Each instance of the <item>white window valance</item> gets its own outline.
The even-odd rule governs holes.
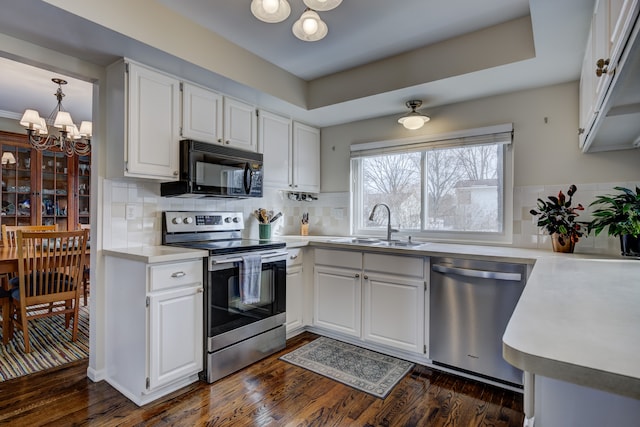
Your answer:
[[[460,146],[494,144],[511,144],[513,137],[513,124],[499,125],[433,135],[426,135],[402,139],[382,141],[353,144],[349,147],[351,152],[350,158],[354,158],[374,156],[385,154],[404,153],[420,151],[439,148]]]

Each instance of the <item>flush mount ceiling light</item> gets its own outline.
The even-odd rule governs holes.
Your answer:
[[[342,3],[342,0],[303,0],[304,4],[311,9],[318,11],[328,11],[334,9]]]
[[[298,20],[293,23],[292,30],[293,34],[300,40],[311,42],[323,39],[328,33],[328,26],[318,15],[317,11],[328,11],[334,9],[342,3],[342,0],[302,0],[307,8]],[[276,23],[284,21],[290,15],[291,9],[289,3],[285,0],[252,0],[251,6],[251,10],[254,16],[261,21],[269,23]]]
[[[63,151],[67,156],[80,155],[87,155],[91,150],[90,142],[92,134],[92,122],[88,121],[82,121],[79,129],[73,122],[70,114],[63,109],[62,100],[65,95],[60,88],[68,82],[58,78],[53,78],[52,81],[59,86],[54,96],[57,98],[57,105],[50,114],[48,118],[41,117],[37,111],[32,109],[26,109],[20,121],[20,125],[25,126],[28,134],[29,140],[32,146],[38,150],[44,150],[56,147]],[[56,136],[49,132],[49,126],[59,129],[59,136]]]
[[[289,3],[285,0],[252,0],[251,6],[251,10],[254,16],[263,22],[272,23],[276,23],[284,21],[290,15],[291,9]]]
[[[413,130],[420,129],[424,124],[430,120],[430,117],[427,116],[415,111],[417,107],[418,109],[422,104],[422,100],[411,100],[407,101],[405,105],[412,110],[412,111],[403,116],[398,119],[398,123],[402,124],[406,129]]]
[[[326,36],[328,32],[328,28],[325,22],[321,20],[318,13],[308,8],[293,25],[292,30],[294,35],[299,39],[305,41],[316,41],[320,40]]]

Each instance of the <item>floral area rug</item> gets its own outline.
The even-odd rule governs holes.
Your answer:
[[[280,357],[280,359],[309,370],[375,396],[384,399],[394,387],[415,364],[324,337],[321,337]]]
[[[64,326],[65,315],[61,315],[36,319],[29,322],[29,326],[31,353],[24,353],[24,344],[22,331],[16,329],[13,339],[5,346],[0,342],[0,381],[4,381],[86,358],[89,356],[89,307],[80,305],[79,311],[78,338],[76,342],[71,342],[72,324],[66,330]]]

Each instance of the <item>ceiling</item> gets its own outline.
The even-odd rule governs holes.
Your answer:
[[[210,81],[220,83],[216,89],[257,103],[261,106],[320,127],[405,112],[404,102],[409,99],[424,99],[423,112],[439,106],[508,92],[578,80],[593,8],[594,0],[449,0],[445,2],[428,0],[345,0],[335,10],[319,13],[330,29],[326,39],[311,43],[298,40],[291,34],[291,26],[304,10],[303,0],[289,0],[292,11],[290,17],[282,23],[268,24],[255,19],[249,10],[250,0],[145,0],[151,7],[164,8],[214,32],[249,52],[308,82],[311,93],[316,86],[318,100],[323,97],[323,83],[338,81],[345,76],[360,82],[367,90],[316,103],[312,107],[304,108],[279,99],[277,94],[262,95],[259,90],[238,84],[231,78],[216,76]],[[177,59],[121,34],[69,13],[40,0],[23,0],[4,4],[0,20],[0,33],[65,53],[98,65],[107,65],[122,55],[139,59],[152,58],[163,65],[175,62],[185,77],[203,75],[203,70]],[[53,77],[65,76],[0,58],[0,115],[19,115],[27,106],[37,108],[41,115],[48,115],[55,105]],[[465,45],[465,40],[481,40],[474,34],[464,40],[465,35],[519,18],[531,19],[534,52],[528,57],[505,60],[498,58],[511,40],[501,40],[493,46],[480,47],[497,58],[495,63],[479,61],[473,55],[445,50],[450,40],[457,40],[459,45]],[[76,122],[86,119],[91,110],[91,85],[81,80],[66,78],[70,82],[63,89],[67,95],[63,103]],[[418,70],[396,69],[379,79],[372,78],[401,55],[427,56],[432,45],[441,49],[437,61],[421,64]],[[453,62],[464,71],[447,72]],[[0,42],[0,56],[4,56]]]

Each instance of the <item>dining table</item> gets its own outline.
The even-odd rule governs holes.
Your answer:
[[[18,260],[19,262],[18,247],[0,246],[0,277],[4,275],[14,275],[18,273]],[[5,299],[2,304],[2,324],[3,344],[7,344],[12,333],[11,332],[11,325],[10,316],[8,314],[11,309],[11,305],[9,299]],[[5,290],[10,290],[9,280],[2,280],[2,286],[4,286]],[[90,255],[89,247],[84,254],[86,259],[85,264],[89,263],[88,259]]]

